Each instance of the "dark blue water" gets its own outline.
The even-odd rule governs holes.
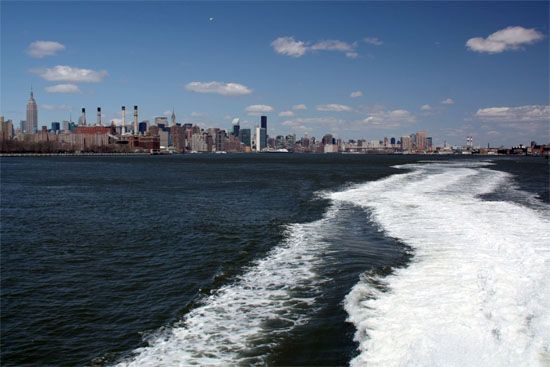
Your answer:
[[[377,180],[400,172],[391,166],[428,159],[424,156],[285,155],[230,155],[1,158],[1,362],[2,366],[43,365],[107,365],[133,357],[137,349],[177,328],[215,295],[221,291],[239,295],[243,282],[263,282],[270,272],[254,273],[260,259],[273,257],[274,249],[291,245],[289,261],[276,262],[281,278],[291,283],[293,271],[297,284],[258,286],[266,302],[258,307],[247,298],[238,313],[257,318],[261,331],[242,348],[229,346],[213,358],[233,358],[244,363],[283,365],[345,365],[356,355],[357,344],[353,340],[354,326],[345,322],[347,315],[341,304],[363,271],[372,270],[383,275],[407,264],[412,254],[407,246],[385,236],[362,209],[343,203],[335,217],[330,217],[331,203],[322,193],[341,190],[352,184]],[[513,173],[517,178],[514,184],[537,197],[541,202],[548,201],[548,162],[542,159],[496,159],[496,168]],[[251,336],[227,320],[237,316],[228,305],[219,314],[227,313],[226,320],[218,320],[220,336],[227,330],[247,338]],[[189,352],[196,358],[204,358],[197,340]],[[300,242],[317,247],[301,254]],[[254,307],[263,308],[268,317],[252,311]],[[278,287],[286,292],[281,296],[274,293]],[[288,304],[288,313],[279,306]],[[213,334],[211,344],[219,337]]]

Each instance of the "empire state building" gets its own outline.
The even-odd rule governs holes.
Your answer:
[[[37,106],[36,102],[34,98],[32,89],[31,88],[30,97],[30,98],[27,104],[27,108],[25,129],[27,133],[33,133],[37,131],[38,122],[37,115]]]

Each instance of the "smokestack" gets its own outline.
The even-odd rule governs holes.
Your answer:
[[[121,130],[121,134],[125,134],[125,106],[122,106],[122,113]]]
[[[134,105],[134,124],[133,128],[134,130],[134,134],[138,134],[139,127],[138,126],[138,106],[136,105]]]
[[[83,126],[86,126],[86,117],[85,108],[82,108],[81,110],[82,112],[81,121],[80,121]]]
[[[101,117],[101,108],[99,107],[97,107],[97,125],[102,126]]]

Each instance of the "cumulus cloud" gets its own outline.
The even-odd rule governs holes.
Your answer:
[[[30,71],[46,80],[51,81],[81,82],[89,82],[93,83],[102,81],[103,78],[109,74],[104,70],[98,71],[87,69],[79,68],[63,65],[58,65],[52,68],[34,69]]]
[[[379,46],[383,44],[383,43],[379,38],[375,37],[365,37],[364,40],[365,43],[372,45]]]
[[[307,47],[305,43],[301,41],[297,41],[292,37],[280,37],[275,39],[271,44],[276,53],[293,57],[301,57],[306,53]]]
[[[337,40],[323,40],[316,43],[311,46],[311,50],[337,51],[344,52],[353,52],[356,46],[343,41]]]
[[[68,105],[64,104],[58,105],[47,104],[43,104],[40,106],[44,109],[49,110],[57,110],[68,111],[72,110],[72,107]]]
[[[452,98],[448,98],[440,102],[443,104],[449,105],[453,105],[455,103],[453,99]]]
[[[421,106],[420,109],[420,110],[425,111],[429,111],[433,108],[428,104],[425,104]]]
[[[251,105],[247,107],[246,106],[245,111],[250,115],[259,115],[265,113],[273,112],[274,110],[272,106],[266,105]]]
[[[544,35],[535,29],[527,29],[520,26],[511,26],[493,33],[486,38],[480,37],[471,38],[466,43],[466,47],[472,51],[483,53],[492,53],[490,54],[500,53],[509,50],[516,50],[522,47],[520,46],[531,44],[543,39]]]
[[[378,127],[382,127],[391,128],[399,126],[403,123],[411,123],[416,121],[416,118],[407,110],[402,109],[390,110],[376,109],[369,114],[369,116],[362,121],[363,124],[374,125]]]
[[[358,54],[356,51],[357,43],[348,43],[344,41],[336,40],[322,40],[312,44],[309,42],[296,40],[292,37],[280,37],[274,40],[271,44],[275,52],[279,54],[294,57],[300,57],[304,55],[308,52],[321,51],[335,51],[344,53],[347,58],[357,58]]]
[[[525,105],[527,106],[509,107],[491,107],[479,109],[474,115],[483,121],[508,122],[550,122],[550,106],[546,105]]]
[[[290,117],[294,116],[294,112],[289,110],[287,111],[283,111],[278,114],[279,116],[284,117]]]
[[[357,91],[355,91],[350,94],[350,97],[353,98],[357,98],[363,96],[363,92],[359,90]]]
[[[297,104],[292,107],[293,110],[307,110],[307,106],[304,104]]]
[[[252,93],[251,89],[244,85],[236,83],[224,83],[215,81],[207,82],[202,82],[194,81],[189,83],[184,87],[189,91],[199,93],[214,93],[226,96],[231,96],[246,95]]]
[[[340,112],[349,112],[354,110],[349,106],[341,104],[324,104],[322,105],[317,105],[316,108],[319,111]]]
[[[34,58],[42,58],[48,56],[54,55],[58,52],[64,50],[66,47],[62,44],[58,42],[54,41],[35,41],[28,46],[27,51],[28,55]]]
[[[81,92],[78,86],[74,84],[57,84],[57,85],[45,87],[45,91],[52,93],[79,93]]]

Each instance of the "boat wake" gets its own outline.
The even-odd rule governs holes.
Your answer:
[[[490,193],[511,180],[510,174],[490,169],[487,162],[453,162],[446,163],[412,164],[398,167],[411,171],[331,194],[332,200],[350,202],[365,208],[372,216],[373,221],[390,237],[395,238],[414,249],[414,256],[410,264],[385,277],[366,273],[345,298],[345,308],[356,329],[355,339],[359,344],[359,355],[350,362],[352,366],[519,366],[550,365],[550,219],[547,211],[508,201],[484,201],[480,196]]]
[[[119,362],[118,366],[175,366],[198,365],[210,366],[219,365],[265,365],[270,350],[294,328],[307,322],[309,316],[316,308],[315,301],[323,281],[316,271],[328,246],[323,240],[324,226],[334,218],[337,209],[330,208],[324,217],[316,222],[291,224],[287,229],[286,241],[274,249],[264,258],[254,263],[240,276],[231,283],[221,288],[203,300],[201,305],[190,311],[180,323],[150,339],[147,346],[135,350],[131,356]]]

